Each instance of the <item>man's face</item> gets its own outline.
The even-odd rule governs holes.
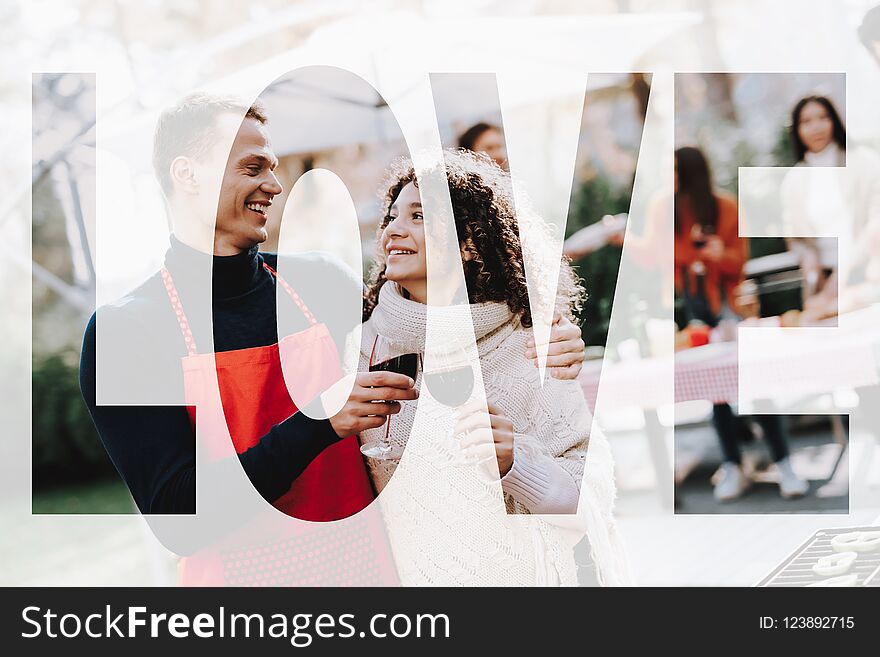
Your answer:
[[[266,228],[269,208],[274,197],[282,192],[282,187],[274,173],[278,161],[271,148],[265,127],[255,119],[247,118],[241,124],[228,156],[219,189],[214,242],[214,255],[232,255],[248,249],[266,240],[268,236]],[[235,127],[231,124],[238,123],[238,117],[229,113],[218,118],[218,133]],[[217,168],[217,158],[211,157],[203,166],[210,166],[211,160]],[[205,177],[210,179],[212,173],[205,171]]]

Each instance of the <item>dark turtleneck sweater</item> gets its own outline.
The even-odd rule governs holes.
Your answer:
[[[103,444],[142,513],[178,514],[195,512],[195,435],[184,405],[96,406],[96,315],[92,315],[84,334],[79,384]],[[193,271],[213,257],[213,351],[220,352],[271,345],[278,341],[276,315],[276,278],[263,268],[264,261],[277,270],[277,255],[258,252],[257,247],[237,255],[224,257],[202,254],[173,238],[164,263],[174,279],[184,310],[200,302],[197,291],[186,287]],[[124,369],[126,391],[136,387],[140,381],[167,381],[166,396],[170,404],[181,404],[183,389],[181,358],[187,354],[186,346],[159,272],[122,299],[99,310],[100,320],[128,337],[122,359],[132,367]],[[239,462],[258,492],[271,503],[285,493],[294,480],[323,449],[339,439],[327,420],[313,420],[298,412],[275,426],[251,448],[239,455]],[[343,265],[320,254],[303,254],[284,260],[286,278],[319,321],[327,324],[340,352],[349,330],[338,299],[319,293],[302,281],[325,281],[324,289],[360,289],[363,283]],[[209,350],[211,339],[208,327],[191,324],[199,354]],[[293,312],[302,325],[291,327],[291,334],[309,327],[306,319],[298,309]],[[277,303],[293,303],[286,294]],[[177,345],[171,352],[167,345]]]

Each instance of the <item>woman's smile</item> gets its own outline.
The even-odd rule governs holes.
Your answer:
[[[388,256],[389,258],[394,257],[400,257],[412,255],[416,255],[416,251],[410,249],[395,247],[397,248],[391,248],[387,250]]]

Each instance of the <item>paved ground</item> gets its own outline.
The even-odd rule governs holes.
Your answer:
[[[649,453],[645,430],[635,425],[610,427],[608,432],[615,458],[618,489],[616,517],[625,542],[635,582],[645,586],[753,586],[818,529],[880,524],[880,451],[875,440],[859,435],[850,469],[856,479],[862,466],[872,465],[853,494],[860,501],[848,512],[848,495],[822,499],[813,493],[824,481],[839,451],[827,425],[794,431],[789,442],[797,468],[811,479],[811,493],[799,500],[782,500],[774,483],[759,483],[738,501],[726,504],[715,503],[709,479],[721,461],[717,438],[708,422],[679,428],[675,433],[666,428],[665,447],[671,461],[675,452],[679,466],[697,463],[677,489],[677,510],[664,506],[657,489],[655,470]],[[767,455],[762,442],[747,447],[753,455]],[[870,460],[864,447],[873,443]]]
[[[710,478],[721,463],[722,457],[713,428],[707,424],[678,428],[675,436],[677,465],[692,458],[699,458],[699,463],[676,488],[676,514],[736,514],[753,513],[762,514],[785,513],[847,513],[849,506],[848,494],[831,497],[817,497],[816,490],[825,483],[839,452],[835,444],[829,427],[816,426],[790,432],[791,458],[797,472],[810,480],[810,491],[802,498],[790,500],[781,498],[777,485],[771,481],[758,481],[739,499],[721,504],[714,499]],[[769,465],[769,457],[763,444],[759,440],[744,447],[744,458]],[[772,479],[772,472],[767,471],[762,479]]]
[[[661,507],[643,430],[609,434],[616,460],[619,491],[617,510],[619,526],[626,541],[636,581],[643,585],[754,585],[819,527],[843,527],[880,522],[880,507],[862,508],[852,515],[827,515],[817,518],[810,514],[842,514],[847,510],[847,497],[821,499],[811,494],[798,501],[783,501],[772,484],[759,484],[738,502],[720,506],[713,500],[709,478],[720,461],[717,440],[709,424],[681,428],[674,437],[678,455],[698,454],[699,464],[678,488],[678,512]],[[29,517],[30,508],[15,508],[9,499],[0,497],[0,552],[5,558],[0,567],[0,582],[6,585],[168,585],[174,582],[174,561],[152,536],[140,518],[132,517],[92,516],[89,523],[78,517],[51,516]],[[831,435],[827,427],[794,433],[790,444],[802,467],[818,472],[829,466]],[[880,478],[870,492],[880,505]],[[672,454],[672,432],[668,431],[668,448]],[[822,482],[813,481],[813,491]]]

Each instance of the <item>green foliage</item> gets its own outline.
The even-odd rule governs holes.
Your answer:
[[[36,514],[119,514],[136,513],[136,508],[126,485],[117,477],[103,478],[99,481],[77,484],[33,493],[32,512]]]
[[[583,339],[588,346],[596,345],[605,346],[620,264],[621,249],[611,246],[606,246],[572,263],[578,275],[583,279],[588,295],[579,319]],[[631,185],[620,189],[614,189],[602,177],[594,177],[583,184],[573,195],[566,230],[566,238],[580,229],[599,221],[605,214],[616,214],[629,211]]]
[[[795,165],[796,163],[791,140],[790,131],[787,126],[781,126],[777,135],[777,139],[771,154],[773,161],[773,166],[784,167],[790,167]]]
[[[775,144],[771,154],[774,166],[783,167],[790,167],[796,164],[791,144],[789,129],[785,126],[780,126]],[[750,258],[756,258],[786,251],[787,248],[783,237],[768,237],[766,238],[752,238],[750,242]],[[782,209],[780,204],[778,212],[782,213]]]
[[[32,427],[33,489],[46,488],[64,483],[87,480],[111,474],[115,472],[94,427],[79,388],[77,354],[72,351],[50,355],[35,361],[33,366],[32,387]]]

